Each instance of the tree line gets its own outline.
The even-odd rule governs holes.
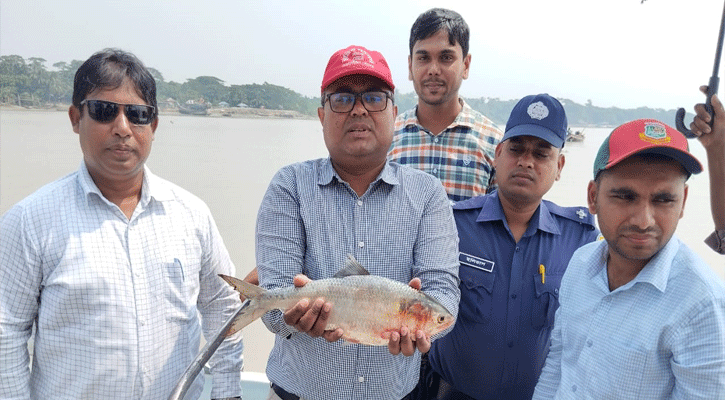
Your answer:
[[[671,126],[675,126],[675,118],[676,110],[655,109],[646,107],[640,107],[633,109],[625,109],[614,107],[607,108],[594,106],[590,99],[584,106],[568,99],[558,98],[565,109],[569,126],[577,127],[614,127],[635,119],[650,118],[661,121]],[[463,98],[471,107],[489,118],[503,130],[511,111],[519,99],[505,100],[494,98],[482,97],[478,98]],[[404,94],[396,93],[396,102],[400,113],[417,105],[417,97],[415,93]],[[688,113],[684,121],[690,121],[694,118],[694,114]]]
[[[224,81],[212,76],[200,76],[181,83],[165,81],[161,72],[153,68],[148,68],[157,83],[157,100],[161,108],[172,108],[191,100],[217,106],[223,102],[232,107],[242,104],[249,107],[296,111],[314,117],[320,102],[320,97],[309,98],[284,87],[267,83],[239,85],[226,85]],[[46,66],[46,60],[39,57],[24,58],[18,55],[2,55],[0,59],[0,103],[31,107],[47,107],[59,104],[70,104],[72,100],[73,79],[76,71],[84,61],[55,62],[51,71]],[[675,110],[654,109],[641,107],[635,109],[607,108],[594,106],[590,100],[583,105],[567,99],[559,99],[564,106],[570,126],[616,126],[631,120],[641,118],[654,118],[674,126]],[[464,98],[471,107],[487,116],[503,129],[511,110],[518,100],[503,100],[496,98]],[[403,93],[397,92],[394,97],[400,113],[415,106],[417,99],[415,93]],[[692,120],[691,113],[685,121]]]
[[[157,82],[157,101],[160,108],[173,107],[190,101],[218,106],[222,101],[233,107],[242,104],[247,107],[272,109],[291,110],[310,115],[316,115],[316,109],[319,104],[319,98],[313,99],[301,95],[289,89],[269,83],[227,86],[222,80],[212,76],[200,76],[181,83],[165,80],[161,72],[153,68],[147,68]],[[70,104],[72,100],[73,81],[76,70],[82,65],[83,61],[59,62],[52,64],[53,70],[47,69],[45,59],[37,57],[26,59],[18,55],[2,55],[0,59],[0,103],[17,105],[27,107],[46,107],[58,104]]]

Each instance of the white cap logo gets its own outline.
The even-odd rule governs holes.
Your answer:
[[[351,64],[368,64],[369,68],[373,68],[374,62],[373,58],[368,52],[363,49],[357,48],[353,48],[342,54],[342,65],[347,66]]]
[[[542,120],[549,115],[549,111],[547,107],[540,101],[530,104],[527,109],[528,115],[533,119]]]

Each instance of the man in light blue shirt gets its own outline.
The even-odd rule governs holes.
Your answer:
[[[594,179],[588,186],[589,210],[598,216],[598,223],[605,240],[583,246],[573,256],[562,281],[550,352],[534,394],[534,399],[725,399],[725,285],[703,261],[674,235],[678,220],[682,217],[688,190],[686,181],[690,174],[702,172],[702,166],[689,152],[684,135],[656,120],[636,120],[616,128],[602,144],[594,164]]]
[[[256,253],[260,284],[267,289],[291,286],[296,276],[301,273],[314,280],[332,277],[341,268],[348,254],[352,254],[372,274],[407,283],[420,282],[420,289],[443,304],[453,315],[457,314],[460,293],[459,288],[456,228],[451,207],[441,182],[429,174],[385,159],[393,137],[393,123],[397,110],[393,101],[394,86],[388,64],[380,53],[360,46],[351,46],[332,54],[322,81],[322,103],[318,112],[329,157],[302,162],[284,167],[273,178],[262,201],[256,226]],[[420,354],[429,351],[431,338],[403,327],[399,332],[392,332],[388,347],[341,343],[341,329],[325,331],[326,320],[335,305],[320,299],[309,299],[284,312],[277,310],[266,313],[262,320],[275,335],[275,343],[267,364],[267,374],[273,385],[269,399],[401,399],[408,395],[418,381]]]

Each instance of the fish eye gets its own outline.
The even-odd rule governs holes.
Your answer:
[[[438,317],[438,323],[443,323],[445,321],[445,317],[441,315],[441,316]]]

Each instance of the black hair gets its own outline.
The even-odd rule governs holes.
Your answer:
[[[464,58],[468,54],[469,46],[469,38],[470,34],[468,25],[459,13],[451,10],[440,8],[433,8],[419,15],[411,29],[409,42],[410,52],[412,56],[414,46],[417,41],[424,40],[442,30],[448,31],[449,41],[450,45],[460,44]]]
[[[81,65],[75,73],[72,100],[74,106],[80,109],[80,104],[88,94],[98,89],[114,89],[121,86],[125,78],[129,78],[133,82],[140,97],[149,105],[153,106],[157,111],[156,86],[155,79],[139,59],[131,53],[118,49],[108,48],[94,54]]]

